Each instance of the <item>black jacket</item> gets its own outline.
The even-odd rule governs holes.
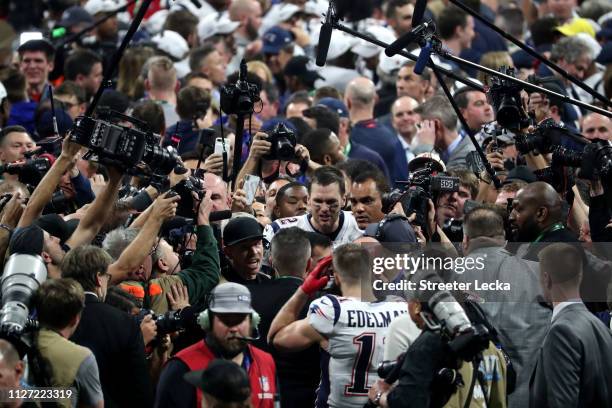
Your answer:
[[[89,348],[95,355],[99,370],[101,383],[106,407],[151,407],[153,403],[153,392],[145,357],[143,337],[139,326],[135,319],[124,312],[100,301],[95,295],[87,293],[80,323],[71,340],[78,344]]]

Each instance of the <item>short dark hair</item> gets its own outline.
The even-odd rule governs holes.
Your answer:
[[[538,46],[546,44],[550,44],[554,43],[556,39],[561,35],[556,29],[560,24],[559,20],[555,17],[551,16],[547,16],[538,19],[533,22],[529,28],[534,46]]]
[[[4,141],[5,137],[9,134],[14,132],[23,133],[28,133],[29,136],[29,134],[26,128],[22,126],[18,125],[10,125],[12,126],[7,126],[1,129],[0,132],[0,146]]]
[[[193,71],[188,73],[184,78],[183,76],[182,84],[187,85],[192,79],[196,78],[205,79],[210,81],[209,77],[205,74],[201,72],[195,71]]]
[[[195,32],[199,19],[187,10],[177,10],[168,14],[168,15],[164,24],[163,29],[172,31],[176,32],[182,36],[186,41],[190,35]]]
[[[310,255],[311,247],[304,231],[296,227],[281,229],[273,238],[271,244],[271,253],[273,265],[282,276],[298,272],[304,272]]]
[[[310,243],[311,249],[315,247],[323,247],[327,248],[332,246],[332,242],[330,238],[326,235],[313,231],[305,231],[308,239]]]
[[[84,308],[85,295],[82,287],[76,280],[63,278],[61,279],[51,279],[47,280],[41,284],[34,296],[33,303],[36,307],[38,320],[41,326],[55,330],[60,330],[66,328],[74,318],[80,314]]]
[[[66,60],[64,64],[64,75],[67,80],[75,81],[79,74],[86,76],[89,75],[93,67],[97,63],[102,63],[102,59],[96,54],[88,50],[80,50],[71,54]]]
[[[292,103],[303,103],[310,107],[312,106],[312,100],[308,92],[306,91],[298,91],[292,94],[291,94],[289,98],[286,103],[285,107]]]
[[[396,9],[400,7],[407,6],[405,5],[411,4],[409,0],[390,0],[387,4],[385,11],[385,18],[388,19],[392,19],[396,17]]]
[[[454,34],[457,27],[466,27],[468,14],[456,7],[452,6],[448,6],[439,14],[437,27],[441,38],[444,39],[448,39],[452,38]]]
[[[319,101],[324,98],[329,97],[336,99],[342,100],[342,96],[340,92],[334,87],[330,86],[321,86],[315,90],[314,98],[315,104]]]
[[[1,82],[4,85],[7,92],[7,100],[12,103],[22,102],[26,100],[26,93],[27,85],[25,77],[19,70],[13,68],[9,68],[6,73],[6,76],[2,78]]]
[[[302,138],[301,143],[303,145],[307,148],[310,154],[310,159],[315,162],[322,164],[323,162],[323,156],[330,153],[330,149],[332,148],[331,139],[332,132],[329,129],[319,128],[309,132]]]
[[[487,237],[505,237],[504,221],[501,215],[493,209],[487,208],[477,208],[469,212],[465,217],[463,229],[465,235],[470,238]]]
[[[280,201],[285,199],[285,196],[288,190],[292,188],[301,188],[299,187],[307,188],[307,186],[300,182],[296,181],[292,181],[287,184],[286,184],[279,189],[275,197],[275,202],[276,200],[277,206]]]
[[[371,179],[375,182],[376,188],[381,195],[390,191],[390,188],[385,176],[379,169],[374,170],[370,170],[357,173],[353,179],[352,177],[352,183],[362,183],[366,181]]]
[[[45,39],[33,39],[35,40],[30,40],[19,46],[18,51],[20,57],[22,57],[25,52],[36,52],[40,51],[45,53],[48,62],[54,61],[55,53],[55,49],[53,45],[49,41]]]
[[[308,109],[304,115],[309,118],[316,120],[316,127],[328,129],[337,134],[339,133],[340,119],[338,113],[333,111],[327,107],[322,105],[315,105]]]
[[[189,64],[191,71],[200,71],[203,60],[211,53],[216,51],[216,48],[212,45],[205,45],[194,49],[190,52],[189,59]]]
[[[85,245],[71,249],[64,257],[60,265],[63,278],[71,278],[75,280],[87,291],[94,291],[97,286],[97,275],[106,273],[108,267],[113,261],[112,257],[104,249],[91,245]]]
[[[308,191],[310,194],[313,184],[317,184],[323,186],[328,186],[335,183],[339,184],[339,189],[342,196],[344,196],[346,192],[346,187],[344,182],[344,178],[341,172],[337,168],[330,166],[322,166],[315,170],[313,174],[310,182],[308,186]]]
[[[201,117],[207,113],[211,103],[211,97],[209,93],[200,88],[193,86],[186,86],[180,90],[177,96],[177,102],[176,111],[180,118],[184,120],[191,120],[196,117]]]
[[[86,97],[84,89],[73,81],[65,80],[60,86],[55,89],[55,95],[74,95],[77,99],[80,104],[86,102]]]
[[[345,161],[337,164],[336,163],[335,167],[340,170],[344,172],[351,181],[355,179],[357,175],[363,172],[373,171],[380,170],[377,166],[371,162],[367,160],[359,159],[349,159]]]
[[[460,179],[460,185],[464,186],[468,188],[470,192],[470,198],[474,200],[477,196],[479,188],[479,181],[477,177],[472,170],[465,169],[456,169],[449,171],[449,175],[457,177]]]
[[[133,108],[131,115],[135,118],[140,120],[148,124],[151,131],[158,134],[163,134],[165,130],[165,118],[163,108],[157,102],[150,100],[144,100],[137,103]]]

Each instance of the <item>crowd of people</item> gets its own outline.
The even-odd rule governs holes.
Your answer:
[[[612,241],[612,119],[533,90],[501,99],[428,69],[415,74],[415,61],[400,55],[388,57],[382,48],[334,29],[324,67],[314,66],[322,18],[330,4],[323,0],[154,0],[117,66],[110,64],[140,4],[103,0],[32,1],[0,5],[0,256],[3,266],[0,330],[0,389],[74,389],[73,397],[58,400],[60,406],[99,407],[413,407],[611,407],[612,331],[612,254],[605,244]],[[610,111],[612,95],[612,3],[603,0],[461,1],[488,21],[522,41],[599,94],[589,93],[447,0],[429,0],[423,19],[435,21],[436,37],[454,55],[496,70],[503,67],[547,89]],[[414,0],[362,0],[334,5],[345,14],[341,23],[388,44],[412,31]],[[47,276],[27,285],[34,293],[17,301],[38,327],[15,332],[14,285],[27,268]],[[488,88],[500,81],[471,67],[433,55],[433,63]],[[425,260],[417,272],[386,261],[373,268],[375,259],[393,260],[395,255],[485,267],[460,270],[440,262],[432,275]],[[524,112],[529,121],[501,128],[495,117],[501,105]],[[430,292],[444,282],[455,286],[487,282],[498,290]],[[2,399],[0,407],[38,406],[40,401]],[[228,87],[237,86],[242,96],[228,105]],[[425,289],[405,289],[420,279],[432,283]],[[449,88],[458,111],[442,91],[443,85]],[[82,118],[95,99],[93,118]],[[245,60],[246,78],[237,73]],[[418,56],[418,43],[406,47]],[[394,367],[383,374],[383,361]],[[142,140],[147,153],[137,155]]]

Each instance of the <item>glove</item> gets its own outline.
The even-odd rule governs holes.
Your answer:
[[[323,288],[329,282],[329,277],[326,273],[328,268],[331,264],[332,260],[332,256],[330,255],[320,260],[315,267],[307,276],[304,282],[301,286],[302,291],[309,296],[313,295],[315,293]]]

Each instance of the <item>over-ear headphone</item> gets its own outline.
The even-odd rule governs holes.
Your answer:
[[[212,318],[210,313],[215,313],[206,309],[198,315],[197,321],[200,327],[205,331],[210,331],[212,327]],[[261,318],[257,312],[253,310],[250,314],[252,329],[254,332],[257,331]]]

